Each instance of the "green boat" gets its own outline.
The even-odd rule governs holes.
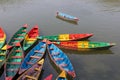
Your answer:
[[[7,50],[11,48],[11,46],[5,45],[2,49],[1,47],[0,54],[0,70],[1,68],[6,61],[7,53],[8,51]]]
[[[24,25],[22,26],[24,27],[22,27],[13,35],[8,43],[8,45],[14,46],[14,43],[21,42],[23,41],[27,32],[26,32],[28,25],[26,24]]]
[[[5,65],[5,76],[6,74],[5,80],[13,80],[13,79],[18,71],[22,61],[24,57],[24,56],[20,43],[18,43],[20,42],[16,43],[14,47],[9,54]]]
[[[68,49],[78,50],[89,49],[107,49],[117,44],[113,43],[105,42],[99,42],[93,41],[95,42],[89,41],[65,41],[63,42],[52,42],[55,44],[59,47],[65,48]]]

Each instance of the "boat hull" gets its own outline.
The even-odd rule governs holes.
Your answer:
[[[16,43],[15,46],[11,51],[8,56],[7,60],[5,64],[5,70],[4,68],[5,72],[5,77],[6,75],[5,80],[13,80],[13,79],[17,73],[21,64],[22,60],[23,60],[24,56],[20,43]]]
[[[31,47],[37,40],[38,35],[39,37],[39,29],[38,25],[35,25],[27,34],[25,37],[23,44],[23,49],[25,52],[29,51],[29,47],[30,49]]]
[[[14,34],[8,42],[8,45],[13,46],[17,43],[20,42],[21,44],[24,39],[27,32],[27,29],[28,25],[26,24],[24,25],[22,26],[24,27],[22,27],[15,33]]]
[[[52,62],[54,67],[56,67],[56,70],[60,72],[61,71],[65,70],[67,73],[69,75],[73,77],[77,76],[76,75],[72,65],[70,61],[66,55],[56,46],[55,45],[50,43],[50,45],[47,41],[47,48],[51,62]],[[58,53],[59,54],[54,54],[54,53]],[[51,52],[52,47],[53,49]],[[58,56],[57,57],[57,55],[58,55]]]
[[[39,61],[34,65],[26,71],[21,75],[19,76],[17,80],[25,80],[29,79],[34,80],[38,80],[41,73],[44,62],[44,59],[42,59]]]
[[[56,17],[58,17],[64,20],[73,21],[74,22],[78,22],[80,20],[78,18],[67,14],[61,12],[57,12]]]
[[[93,36],[93,33],[77,33],[71,34],[73,33],[69,34],[61,34],[57,35],[43,36],[39,36],[38,39],[41,39],[39,40],[44,39],[45,39],[45,38],[51,41],[74,41],[87,39],[92,36]]]
[[[0,26],[0,49],[5,45],[6,41],[6,34],[2,28]]]
[[[39,44],[37,44],[28,52],[23,61],[20,67],[19,73],[17,74],[21,74],[25,71],[31,67],[38,61],[42,58],[44,57],[46,50],[46,43],[43,41],[39,42],[37,43]]]
[[[55,42],[55,44],[59,47],[67,49],[78,50],[86,50],[99,49],[108,49],[116,44],[114,43],[103,42],[99,42],[85,41],[69,41],[67,42]]]

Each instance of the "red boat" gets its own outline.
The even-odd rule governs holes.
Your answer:
[[[51,41],[67,41],[80,40],[87,39],[92,36],[93,36],[93,33],[72,33],[74,34],[70,33],[72,34],[60,34],[56,35],[44,36],[39,36],[38,39],[42,40],[46,38],[47,39]]]

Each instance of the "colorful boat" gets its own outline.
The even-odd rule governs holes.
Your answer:
[[[56,68],[59,68],[57,69],[61,71],[65,70],[67,73],[68,74],[73,77],[76,77],[76,75],[73,67],[72,64],[66,54],[56,46],[49,41],[47,41],[47,48],[49,55],[50,58],[53,63],[55,64]]]
[[[34,65],[26,71],[21,75],[20,74],[20,78],[19,76],[17,80],[39,80],[39,77],[41,73],[44,61],[44,59],[42,59],[39,61]]]
[[[103,42],[99,42],[85,41],[67,41],[69,42],[65,41],[67,42],[54,42],[58,47],[62,47],[63,48],[76,50],[89,49],[107,49],[117,44],[113,43]]]
[[[40,42],[36,45],[28,52],[23,61],[20,67],[19,74],[23,73],[25,71],[31,67],[38,61],[42,58],[43,58],[44,55],[46,50],[46,42],[44,42],[44,40]]]
[[[53,74],[48,75],[45,79],[44,77],[44,80],[52,80]]]
[[[23,41],[27,32],[26,32],[28,25],[26,24],[24,25],[22,25],[24,26],[20,28],[11,38],[8,43],[8,45],[14,46],[14,43],[21,42]]]
[[[8,56],[5,66],[5,70],[4,68],[5,72],[5,76],[6,74],[5,80],[13,80],[13,79],[17,73],[21,64],[22,60],[23,60],[24,56],[20,43],[18,43],[20,42],[16,43],[14,48],[13,48]]]
[[[25,37],[23,44],[23,50],[26,51],[36,42],[37,38],[39,35],[39,29],[38,25],[35,25],[27,34]]]
[[[12,47],[12,46],[5,45],[2,49],[1,47],[0,54],[0,70],[1,68],[6,61],[7,53],[9,51],[6,51]]]
[[[66,74],[67,73],[63,70],[59,75],[56,80],[68,80]]]
[[[80,20],[78,18],[67,14],[61,12],[57,12],[56,15],[58,17],[65,20],[78,22]]]
[[[6,34],[2,28],[0,26],[0,49],[3,47],[6,41]]]
[[[92,36],[93,36],[93,33],[72,33],[74,34],[70,33],[72,34],[62,34],[56,35],[44,36],[40,36],[37,38],[41,40],[46,38],[47,39],[51,41],[67,41],[80,40],[87,39]]]

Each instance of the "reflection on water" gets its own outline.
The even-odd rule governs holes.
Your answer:
[[[69,23],[77,25],[79,24],[75,21],[69,21],[61,18],[57,16],[56,17],[56,18]]]

